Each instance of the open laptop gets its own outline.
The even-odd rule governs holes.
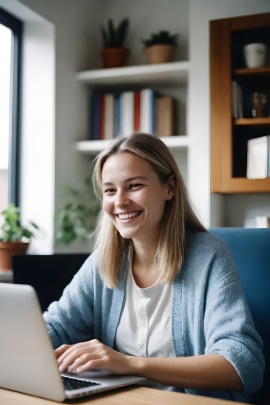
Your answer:
[[[0,387],[58,401],[90,395],[120,387],[134,384],[144,379],[133,376],[117,376],[103,370],[94,370],[79,375],[67,373],[59,373],[53,347],[44,322],[35,290],[30,285],[19,285],[0,283],[0,324],[1,328],[0,337]],[[73,385],[74,379],[78,387],[64,387],[63,378],[68,379],[68,385]]]

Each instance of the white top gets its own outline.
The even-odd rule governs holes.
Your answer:
[[[123,311],[122,312],[116,334],[116,350],[129,355],[145,357],[175,357],[172,338],[172,283],[161,285],[154,285],[148,288],[139,288],[134,279],[131,268],[127,278],[126,294]]]

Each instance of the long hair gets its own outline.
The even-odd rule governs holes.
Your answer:
[[[171,175],[175,175],[175,194],[173,198],[166,202],[164,215],[162,220],[161,229],[154,259],[157,272],[157,282],[161,284],[168,282],[172,282],[183,263],[186,232],[189,229],[195,231],[207,231],[200,222],[191,207],[185,185],[175,160],[168,148],[158,137],[143,133],[135,133],[128,137],[119,137],[112,141],[110,145],[97,156],[94,162],[93,181],[95,193],[102,203],[102,170],[107,159],[114,154],[125,153],[130,153],[142,159],[150,164],[152,168],[158,176],[161,183],[165,185]],[[101,210],[97,225],[95,247],[98,252],[98,263],[101,277],[109,288],[116,288],[119,270],[127,250],[130,246],[131,240],[123,238],[117,230],[108,214],[103,210]]]

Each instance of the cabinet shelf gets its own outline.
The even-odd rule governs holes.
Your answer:
[[[237,69],[234,71],[234,75],[236,76],[247,75],[269,75],[270,73],[270,66],[266,66],[268,67],[252,68],[245,68]]]
[[[234,121],[234,125],[241,126],[267,126],[269,125],[270,127],[270,118],[264,117],[260,118],[249,118],[235,119]]]
[[[77,142],[76,147],[77,151],[82,152],[80,153],[91,155],[95,155],[108,146],[111,141],[109,140],[96,140],[92,141],[88,140],[90,141],[83,141]],[[189,138],[185,135],[180,135],[182,136],[175,136],[160,138],[171,150],[184,149],[188,147],[189,142]]]
[[[186,85],[188,80],[189,61],[181,61],[179,62],[173,62],[161,64],[143,65],[115,68],[92,70],[85,71],[77,73],[77,80],[86,84],[89,84],[93,87],[109,87],[128,85],[140,85],[151,86],[156,84],[160,87],[169,85],[171,86]]]

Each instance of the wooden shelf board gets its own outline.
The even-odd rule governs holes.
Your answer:
[[[270,118],[268,117],[264,117],[262,118],[249,118],[235,119],[234,121],[234,125],[241,125],[245,126],[258,125],[270,125]]]
[[[234,70],[233,74],[237,76],[238,75],[259,75],[270,74],[270,66],[266,66],[268,67],[252,68],[243,68]]]
[[[115,68],[92,70],[80,72],[76,75],[78,81],[100,87],[130,85],[145,85],[149,86],[157,83],[159,86],[172,85],[182,85],[187,84],[188,77],[189,63],[188,61],[181,61],[179,62],[174,62],[162,64],[153,64],[123,67],[119,68]]]
[[[244,178],[232,178],[228,179],[227,183],[224,187],[212,188],[212,192],[222,193],[227,194],[241,194],[245,193],[249,194],[260,193],[270,193],[270,178],[260,179],[249,179],[242,177]]]
[[[111,141],[109,140],[96,140],[92,141],[91,140],[87,141],[83,141],[77,142],[76,147],[76,149],[80,152],[85,154],[94,155],[98,153],[109,145]],[[170,149],[186,149],[188,146],[189,142],[189,138],[185,135],[180,135],[182,136],[175,136],[160,138]]]

